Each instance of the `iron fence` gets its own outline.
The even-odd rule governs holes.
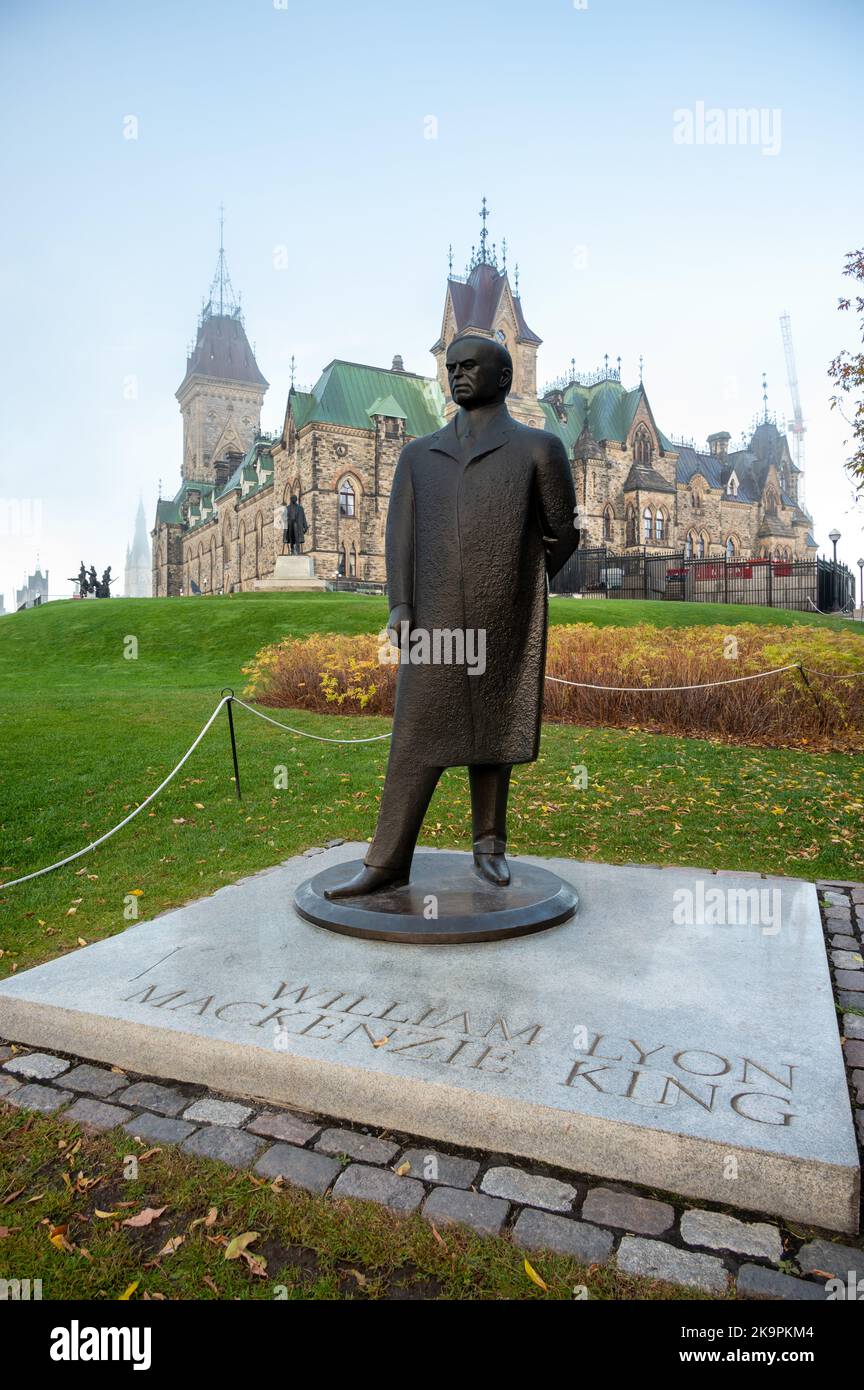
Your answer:
[[[683,551],[652,551],[646,549],[617,554],[600,547],[576,551],[550,585],[552,593],[626,599],[732,603],[824,612],[852,612],[856,593],[854,576],[846,566],[824,559],[786,561],[717,557],[698,559],[686,557]]]

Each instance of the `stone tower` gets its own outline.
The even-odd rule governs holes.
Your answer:
[[[244,456],[259,432],[261,407],[268,384],[259,369],[245,331],[239,300],[235,298],[227,268],[220,226],[220,245],[216,272],[200,316],[195,346],[188,356],[185,376],[176,393],[183,420],[183,445],[182,476],[185,482],[226,482],[216,463],[230,456]]]
[[[125,597],[150,597],[152,593],[152,569],[151,552],[143,504],[139,497],[134,536],[132,546],[127,548],[124,589]]]
[[[448,419],[455,413],[456,407],[450,396],[446,367],[446,351],[455,336],[468,332],[499,340],[507,347],[513,362],[513,385],[506,404],[509,411],[519,422],[538,428],[545,428],[545,417],[537,398],[536,362],[537,350],[542,341],[528,326],[525,320],[518,291],[518,266],[515,292],[511,286],[506,266],[506,241],[502,246],[502,263],[499,269],[494,243],[490,251],[487,245],[486,219],[488,212],[484,197],[480,215],[482,220],[479,251],[474,248],[464,277],[452,274],[452,258],[447,283],[441,333],[431,350],[436,360],[437,379],[446,400],[445,412]]]

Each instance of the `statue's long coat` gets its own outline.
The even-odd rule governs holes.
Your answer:
[[[533,761],[539,750],[547,629],[547,579],[558,571],[578,545],[575,492],[565,449],[555,435],[518,424],[502,405],[470,449],[459,440],[452,422],[437,432],[410,442],[402,451],[396,468],[387,521],[386,555],[389,602],[413,607],[413,629],[486,630],[485,673],[470,676],[465,665],[399,664],[393,733],[394,748],[409,748],[419,764],[442,766]]]

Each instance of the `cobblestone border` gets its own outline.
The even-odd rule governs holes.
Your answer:
[[[615,1263],[620,1270],[719,1295],[732,1288],[739,1298],[793,1301],[825,1300],[825,1273],[846,1282],[850,1272],[864,1280],[864,1238],[847,1245],[814,1228],[806,1238],[779,1219],[760,1219],[732,1207],[698,1206],[675,1196],[514,1160],[506,1156],[453,1148],[404,1134],[345,1125],[335,1119],[220,1095],[187,1083],[171,1083],[86,1063],[79,1059],[0,1043],[0,1104],[48,1113],[92,1131],[123,1130],[147,1143],[178,1144],[183,1151],[288,1182],[314,1194],[376,1202],[396,1212],[418,1212],[438,1228],[456,1222],[484,1235],[507,1235],[523,1252],[554,1251],[595,1266]],[[864,884],[817,883],[842,1035],[860,1149],[864,1144]]]

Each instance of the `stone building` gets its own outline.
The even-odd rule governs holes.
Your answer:
[[[486,242],[485,216],[479,245],[463,275],[448,274],[440,332],[432,348],[436,375],[427,377],[406,371],[398,354],[388,369],[335,358],[309,391],[290,388],[280,437],[261,435],[260,410],[267,384],[257,365],[225,271],[223,251],[177,397],[183,417],[182,485],[173,500],[159,500],[153,536],[153,595],[190,594],[273,587],[276,561],[283,553],[283,511],[293,494],[301,499],[310,527],[304,550],[319,581],[343,578],[378,583],[385,580],[384,527],[395,465],[404,442],[439,428],[455,409],[447,391],[445,351],[456,334],[470,331],[502,340],[514,360],[514,386],[507,405],[517,420],[559,435],[571,460],[586,545],[613,550],[681,551],[693,557],[804,559],[817,551],[787,441],[766,413],[740,449],[730,450],[730,434],[723,429],[709,435],[705,451],[667,436],[658,426],[643,383],[627,390],[620,381],[620,365],[583,376],[573,370],[537,394],[537,351],[542,341],[526,322],[517,283]]]
[[[37,559],[37,567],[34,574],[28,575],[23,586],[15,591],[15,611],[41,605],[49,599],[49,575],[47,571],[43,574]]]

